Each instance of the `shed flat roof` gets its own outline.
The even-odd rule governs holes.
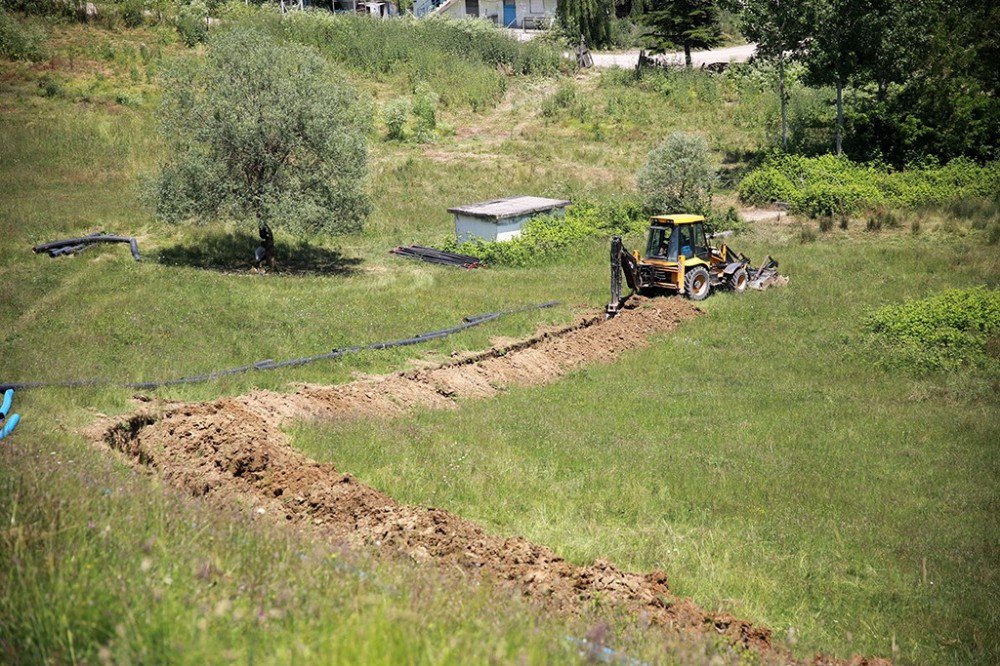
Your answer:
[[[460,206],[447,209],[450,213],[488,219],[502,219],[551,210],[569,205],[571,201],[529,196],[513,196],[504,198]]]

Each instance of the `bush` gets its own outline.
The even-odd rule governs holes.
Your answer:
[[[732,231],[738,233],[746,230],[746,223],[740,216],[735,207],[729,206],[724,213],[720,213],[714,208],[706,218],[707,224],[711,231],[716,233],[726,231]]]
[[[403,140],[405,137],[405,127],[411,111],[411,105],[408,99],[404,98],[395,98],[386,103],[383,109],[382,115],[387,129],[387,138],[391,140]]]
[[[902,171],[893,171],[880,164],[858,164],[845,158],[829,155],[813,158],[783,154],[771,154],[762,166],[745,177],[738,186],[739,198],[747,204],[765,205],[778,201],[788,202],[792,210],[814,216],[849,214],[864,208],[883,206],[907,208],[944,204],[957,198],[989,196],[1000,190],[1000,162],[982,166],[965,159],[957,159],[943,166],[921,164]]]
[[[996,363],[997,359],[987,354],[988,345],[1000,335],[1000,291],[983,287],[950,291],[932,297],[884,307],[869,315],[865,323],[869,344],[888,367],[901,367],[921,371],[959,368],[964,365],[983,366]]]
[[[176,21],[176,27],[182,40],[187,46],[192,47],[205,41],[208,35],[207,19],[209,10],[202,0],[191,0],[193,1],[180,7]]]
[[[437,109],[439,97],[427,84],[422,83],[417,86],[412,110],[414,118],[414,128],[417,141],[426,142],[433,140],[436,134],[437,124]]]
[[[212,36],[206,58],[180,60],[167,72],[159,121],[170,153],[156,188],[156,209],[161,217],[173,221],[229,216],[306,233],[358,230],[371,207],[364,186],[368,157],[366,139],[370,125],[370,108],[316,50],[296,45],[283,45],[254,30],[235,28]]]
[[[0,58],[10,60],[40,61],[46,58],[44,46],[45,34],[41,28],[35,26],[22,23],[0,8]]]
[[[651,213],[710,213],[711,193],[717,177],[707,142],[700,136],[676,132],[651,151],[646,162],[637,175],[637,186],[647,211]]]

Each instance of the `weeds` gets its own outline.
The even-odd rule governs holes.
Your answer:
[[[814,158],[776,154],[769,157],[762,166],[744,178],[737,189],[742,201],[756,205],[765,205],[777,201],[787,201],[793,210],[813,217],[853,212],[868,207],[886,206],[912,208],[934,204],[945,204],[955,199],[982,197],[1000,190],[1000,162],[982,166],[961,158],[941,167],[924,166],[902,171],[892,171],[883,165],[854,163],[846,159],[830,155]]]
[[[985,354],[988,341],[1000,334],[1000,291],[983,287],[961,290],[950,290],[936,296],[881,308],[869,316],[866,323],[870,344],[877,349],[881,362],[891,367],[902,367],[923,372],[945,369],[956,369],[964,365],[983,366],[1000,359],[991,359]]]
[[[411,111],[411,104],[409,100],[405,98],[394,98],[384,105],[382,111],[383,120],[387,129],[387,139],[399,141],[405,137],[405,127]]]
[[[0,59],[34,61],[43,60],[46,56],[46,51],[44,47],[45,33],[40,27],[20,21],[0,7]]]
[[[878,207],[870,214],[866,223],[866,230],[870,232],[878,232],[884,229],[895,229],[901,227],[901,222],[899,216],[894,212],[884,207]]]

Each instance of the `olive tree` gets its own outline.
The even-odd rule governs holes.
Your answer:
[[[179,222],[225,218],[256,224],[266,245],[273,227],[296,233],[340,233],[359,229],[372,206],[365,188],[368,158],[367,137],[371,122],[370,106],[313,48],[281,43],[250,28],[234,28],[211,36],[206,57],[179,60],[167,71],[158,121],[169,152],[155,187],[156,212],[164,219]]]
[[[701,136],[677,132],[672,134],[649,153],[647,161],[637,174],[637,186],[645,207],[652,213],[694,213],[707,214],[710,210],[712,189],[716,181],[716,172],[707,142]]]

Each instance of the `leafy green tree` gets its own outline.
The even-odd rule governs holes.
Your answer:
[[[836,108],[837,114],[835,140],[835,148],[838,155],[843,153],[844,121],[843,91],[848,84],[865,82],[876,53],[882,46],[879,36],[886,8],[891,0],[811,0],[808,6],[808,20],[812,27],[804,59],[807,66],[807,79],[814,84],[834,86],[836,91]]]
[[[639,20],[647,29],[647,34],[651,37],[656,45],[654,51],[661,53],[681,46],[684,50],[686,68],[692,66],[691,49],[701,49],[713,47],[721,42],[720,11],[716,0],[648,0],[645,13],[639,16]]]
[[[747,39],[757,44],[757,56],[763,59],[777,64],[781,122],[781,140],[782,150],[787,149],[787,114],[788,96],[786,92],[785,66],[787,61],[801,56],[804,44],[809,34],[808,13],[805,9],[806,2],[799,0],[743,0],[740,14],[742,30]]]
[[[333,233],[359,229],[372,206],[364,186],[368,160],[367,137],[371,121],[370,107],[313,48],[279,43],[256,30],[239,27],[212,35],[206,57],[180,59],[166,74],[159,123],[170,153],[155,187],[157,214],[170,221],[204,220],[220,217],[251,221],[259,227],[263,239],[273,225],[300,233]]]
[[[571,39],[584,39],[589,46],[600,47],[609,43],[611,36],[611,21],[614,15],[614,9],[613,0],[558,0],[557,7],[557,17],[561,26],[569,35]]]
[[[710,213],[712,192],[717,176],[708,145],[703,137],[676,131],[651,151],[645,164],[637,174],[637,187],[645,208],[652,213],[697,213],[706,214]]]

